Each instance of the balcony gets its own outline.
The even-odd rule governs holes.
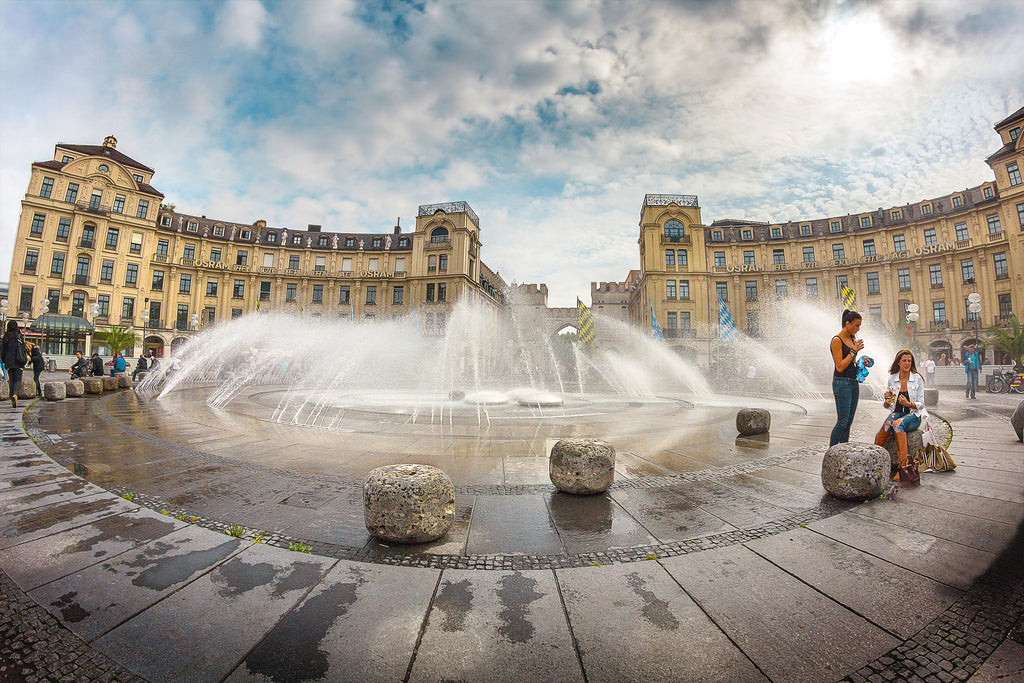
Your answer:
[[[692,244],[690,235],[668,235],[662,234],[660,238],[660,244],[677,244],[688,245]]]
[[[432,240],[424,244],[424,250],[427,251],[451,249],[451,239],[444,239],[435,241]]]
[[[671,328],[663,330],[664,335],[667,339],[676,338],[695,338],[695,331],[691,328],[686,328],[676,329]]]
[[[945,332],[945,330],[949,328],[949,324],[945,319],[940,321],[931,321],[929,324],[929,331],[934,332]]]
[[[76,285],[89,286],[89,279],[88,275],[76,274],[74,277],[74,284]]]
[[[94,248],[95,243],[93,239],[82,237],[77,245],[81,248],[91,249]]]
[[[189,331],[189,326],[187,321],[178,320],[175,325],[175,329],[181,331]]]
[[[747,294],[745,300],[749,303],[753,303],[758,301],[758,295],[754,294],[753,295],[749,294]]]
[[[975,283],[975,279],[976,278],[972,277],[970,278],[966,278],[963,280],[963,284],[966,285],[974,285]]]
[[[259,297],[259,301],[264,302],[270,301],[270,293],[268,292],[260,292]]]
[[[990,233],[988,236],[988,240],[991,244],[991,242],[1001,241],[1005,239],[1005,232],[1001,231],[994,233]]]
[[[146,323],[146,328],[159,329],[161,326],[161,321],[157,318],[150,318]],[[128,321],[131,322],[131,320],[129,317]],[[121,320],[124,322],[124,319]]]
[[[153,255],[152,261],[159,263],[168,263],[168,255],[166,254],[157,253]]]
[[[107,216],[110,214],[110,206],[91,201],[89,202],[76,202],[76,208],[79,210],[98,215]]]
[[[1009,278],[1009,273],[1007,272],[1004,272],[1000,273],[996,273],[995,276],[995,280],[1005,280]]]
[[[943,283],[939,282],[937,283],[931,283],[930,286],[931,289],[941,289],[944,287]]]
[[[24,266],[22,273],[28,275],[36,275],[36,265],[31,266]]]
[[[981,327],[980,317],[976,318],[972,318],[962,318],[960,328],[962,330],[974,329],[976,325]]]

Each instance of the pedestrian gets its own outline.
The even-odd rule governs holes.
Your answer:
[[[119,350],[115,356],[114,361],[113,359],[114,366],[111,372],[111,376],[115,376],[122,373],[126,372],[127,364],[121,352]]]
[[[28,364],[28,353],[25,345],[25,341],[19,326],[15,320],[9,320],[4,334],[0,343],[0,355],[7,370],[7,376],[12,407],[17,409],[17,393],[20,389],[24,367]]]
[[[926,376],[927,386],[931,387],[935,387],[935,372],[936,362],[930,357],[925,361],[924,365]]]
[[[39,378],[45,367],[45,360],[42,354],[40,346],[36,344],[31,347],[30,359],[33,369],[33,377],[36,388],[37,396],[42,396],[42,390]]]
[[[132,381],[135,381],[139,372],[144,372],[148,370],[148,365],[146,355],[141,355],[132,374]]]
[[[980,372],[982,368],[981,360],[974,345],[968,345],[966,353],[964,357],[963,365],[967,378],[965,397],[971,399],[976,399],[976,394],[978,386]]]
[[[91,359],[91,372],[93,376],[100,377],[104,376],[103,362],[98,352],[93,352]]]
[[[69,373],[72,379],[78,379],[87,376],[88,372],[88,362],[82,355],[81,351],[75,351],[76,361],[70,368]]]
[[[848,443],[851,426],[857,409],[860,388],[857,378],[856,356],[864,347],[864,342],[855,338],[862,324],[862,315],[856,311],[844,310],[841,320],[843,326],[839,333],[833,337],[830,343],[830,349],[834,367],[832,386],[837,410],[837,422],[832,431],[830,441],[830,447],[840,443]]]

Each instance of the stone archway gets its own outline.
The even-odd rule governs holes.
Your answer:
[[[156,335],[146,336],[144,343],[144,352],[147,353],[152,352],[156,357],[164,357],[164,340],[160,337]]]

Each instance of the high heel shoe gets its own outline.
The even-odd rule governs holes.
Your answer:
[[[17,396],[13,394],[12,393],[11,400],[12,406],[13,408],[17,408]]]

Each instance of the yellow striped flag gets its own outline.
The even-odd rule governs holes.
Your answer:
[[[595,339],[594,326],[594,319],[591,311],[582,302],[578,297],[577,302],[579,325],[579,340],[585,344],[592,345]]]
[[[841,290],[841,295],[845,308],[849,310],[856,310],[855,307],[856,302],[854,290],[844,285]]]

